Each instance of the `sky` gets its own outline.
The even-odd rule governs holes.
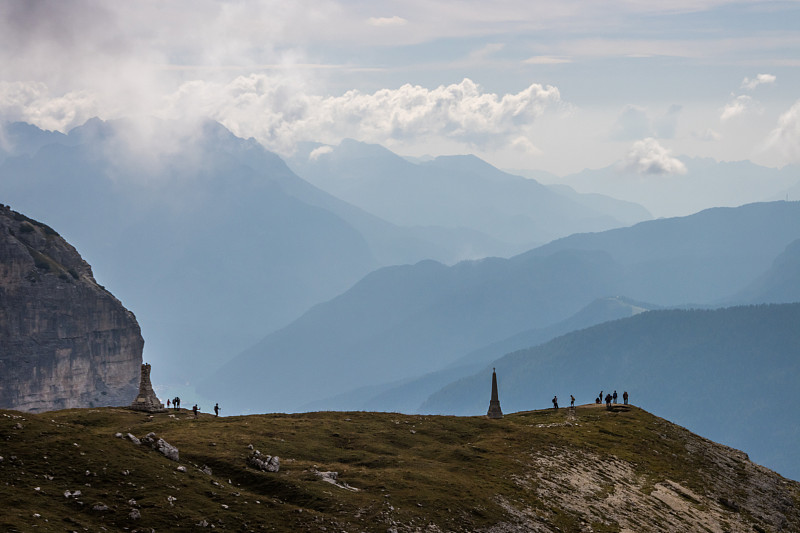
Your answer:
[[[800,163],[800,1],[646,0],[475,1],[417,0],[191,0],[110,2],[98,0],[0,0],[0,122],[27,121],[45,129],[67,131],[94,116],[104,119],[154,117],[177,120],[189,129],[205,118],[217,120],[241,137],[253,137],[280,155],[290,155],[299,141],[337,144],[343,137],[381,144],[402,155],[417,156],[472,153],[501,168],[543,170],[560,175],[622,163],[627,169],[649,175],[679,174],[686,171],[678,156],[709,157],[721,161],[749,160],[771,168]]]

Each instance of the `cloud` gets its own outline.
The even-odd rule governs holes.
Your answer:
[[[560,103],[558,88],[533,84],[518,93],[500,95],[484,92],[480,86],[467,78],[456,84],[438,86],[433,89],[407,84],[395,89],[382,89],[370,94],[351,89],[340,96],[321,96],[312,94],[292,80],[263,75],[252,75],[237,78],[225,85],[197,81],[185,84],[169,99],[167,115],[178,117],[194,112],[216,119],[242,137],[254,137],[267,147],[282,153],[290,152],[297,141],[309,140],[334,144],[347,137],[372,142],[410,141],[419,142],[432,138],[445,138],[471,146],[498,146],[516,139],[547,109]]]
[[[318,147],[311,151],[308,157],[309,161],[316,161],[320,157],[326,154],[333,152],[333,147],[328,145],[324,145],[319,147]]]
[[[661,146],[655,138],[647,138],[635,142],[622,162],[622,169],[628,171],[646,175],[685,174],[687,170],[684,164],[676,158],[670,155],[670,151]]]
[[[718,141],[722,139],[721,135],[711,128],[707,128],[706,130],[699,131],[695,131],[692,133],[692,137],[703,141]]]
[[[646,108],[633,105],[627,105],[618,116],[612,128],[610,137],[615,140],[632,140],[647,137],[656,137],[664,139],[674,138],[676,131],[678,118],[683,107],[673,103],[663,115],[652,118]]]
[[[747,95],[740,95],[735,97],[732,101],[725,105],[720,116],[720,120],[724,122],[741,115],[750,110],[753,105],[753,101],[751,97]]]
[[[69,92],[60,96],[52,96],[44,83],[31,82],[27,83],[19,82],[6,82],[0,81],[0,117],[7,122],[19,121],[35,124],[43,129],[65,131],[84,122],[99,113],[100,109],[96,98],[90,93],[83,91]]]
[[[628,140],[639,139],[653,135],[651,121],[645,108],[633,105],[627,105],[618,116],[612,128],[611,138],[617,140]]]
[[[764,84],[773,84],[776,80],[776,76],[769,74],[758,74],[755,78],[751,79],[745,77],[741,85],[741,88],[751,91],[753,90],[758,86]]]
[[[786,162],[796,164],[800,163],[800,100],[798,100],[785,112],[779,117],[777,127],[772,131],[767,140],[767,148],[775,149],[781,154]]]
[[[653,120],[653,126],[658,138],[666,139],[670,139],[674,138],[676,134],[678,118],[683,108],[681,105],[673,104],[668,107],[668,108],[664,115]]]
[[[367,24],[372,26],[381,27],[389,27],[404,26],[409,22],[407,20],[401,17],[397,16],[393,16],[391,17],[372,17],[367,19]]]

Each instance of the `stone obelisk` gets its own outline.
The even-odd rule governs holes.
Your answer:
[[[488,411],[486,416],[491,419],[499,419],[503,417],[503,414],[501,409],[498,395],[498,391],[496,373],[495,369],[493,367],[492,382],[492,389],[490,403]]]
[[[158,412],[166,412],[164,406],[157,397],[152,387],[150,376],[151,365],[144,362],[141,366],[141,374],[139,392],[136,398],[129,407],[130,409],[149,412],[151,413]]]

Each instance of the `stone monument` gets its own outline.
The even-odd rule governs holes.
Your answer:
[[[497,381],[495,369],[493,367],[492,382],[492,389],[490,403],[488,411],[486,417],[492,419],[499,419],[503,418],[503,414],[499,403]]]
[[[166,412],[167,410],[157,397],[152,387],[150,377],[151,365],[147,363],[141,364],[141,375],[138,395],[129,407],[130,409],[152,413],[159,412]]]

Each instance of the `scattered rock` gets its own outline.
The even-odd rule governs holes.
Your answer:
[[[277,456],[263,455],[259,450],[254,450],[247,459],[247,464],[257,469],[268,472],[278,472],[280,467],[280,461]]]
[[[22,424],[18,422],[14,425],[14,429],[20,430],[24,428],[23,427]]]
[[[314,473],[322,479],[322,480],[340,488],[354,492],[358,492],[360,489],[351,486],[344,482],[338,481],[338,472],[332,471],[321,472],[319,471],[314,471]]]
[[[176,468],[177,471],[185,473],[187,471],[186,467],[181,465]]]
[[[199,527],[204,527],[204,528],[209,526],[209,522],[208,524],[207,520],[204,519],[197,523],[198,528]]]
[[[204,466],[199,470],[203,473],[210,476],[211,474],[212,476],[212,472],[211,468],[206,465],[202,465]]]
[[[174,506],[174,502],[178,499],[170,495],[168,495],[167,498],[167,500],[170,505],[170,506]]]
[[[141,439],[141,442],[147,443],[154,449],[158,451],[168,458],[174,461],[179,461],[179,452],[177,448],[173,446],[163,439],[158,437],[154,432],[150,432],[145,437]]]
[[[81,490],[77,490],[73,492],[71,492],[68,490],[64,492],[64,497],[67,498],[76,498],[82,495]]]
[[[130,433],[127,433],[126,437],[132,442],[137,445],[140,445],[141,443],[140,439],[139,439]]]
[[[137,520],[141,518],[141,514],[139,510],[140,509],[132,508],[129,514],[129,518],[132,520]]]
[[[120,432],[116,432],[118,433],[115,433],[115,437],[118,438],[122,438],[123,436],[124,435]]]
[[[92,510],[98,512],[104,512],[109,510],[108,506],[102,503],[98,503],[92,506]]]

